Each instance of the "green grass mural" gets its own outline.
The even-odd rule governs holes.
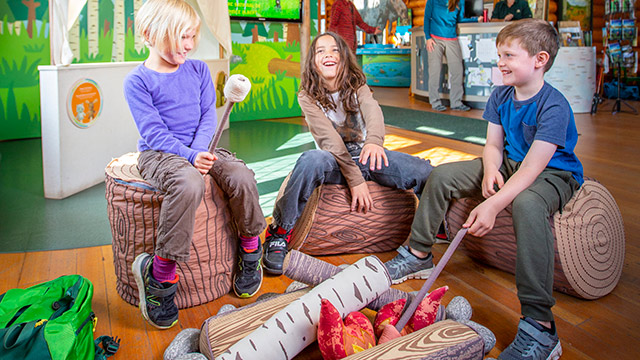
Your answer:
[[[4,14],[0,31],[0,141],[10,139],[39,137],[41,132],[40,116],[39,76],[37,66],[50,63],[50,49],[47,22],[38,22],[32,26],[32,37],[29,36],[27,22],[21,21],[16,24],[9,21],[8,14]]]
[[[231,74],[241,74],[249,78],[252,84],[251,90],[244,101],[235,105],[230,120],[239,121],[300,116],[301,112],[296,97],[300,81],[300,71],[299,64],[300,60],[299,43],[288,45],[284,42],[260,42],[251,44],[233,44],[233,50],[234,56],[230,65]]]
[[[0,140],[41,137],[40,95],[38,65],[50,65],[49,8],[50,0],[0,0],[0,105]],[[252,82],[252,90],[243,103],[237,104],[231,115],[231,121],[248,120],[300,116],[301,112],[296,97],[300,82],[300,42],[299,23],[240,22],[232,21],[233,55],[230,64],[232,74],[245,74]],[[71,47],[75,54],[73,63],[89,63],[117,61],[141,61],[148,57],[148,49],[141,47],[139,39],[137,50],[133,30],[135,26],[133,15],[136,11],[133,0],[126,0],[122,3],[109,0],[99,0],[95,2],[88,2],[69,34]],[[118,47],[114,55],[113,37],[116,32],[124,37],[124,47]],[[313,6],[311,19],[317,19],[317,10]],[[124,22],[115,20],[117,14],[124,14]],[[311,27],[313,37],[316,31],[315,20]],[[87,32],[88,28],[97,29],[92,33]]]
[[[0,28],[0,141],[4,140],[41,137],[40,95],[38,66],[51,64],[50,54],[49,17],[49,0],[32,1],[12,0],[0,0],[0,18],[2,22]],[[72,63],[83,63],[109,62],[113,59],[114,14],[117,13],[112,0],[99,0],[90,15],[87,4],[69,35],[72,49],[76,55]],[[123,5],[125,17],[123,61],[138,61],[146,59],[148,55],[148,49],[136,50],[133,30],[134,24],[132,16],[134,12],[133,0],[125,0]],[[88,31],[90,21],[97,25],[93,38],[98,51],[90,51],[90,41]]]
[[[251,91],[243,102],[235,105],[230,117],[230,121],[240,121],[301,116],[301,110],[297,101],[297,94],[300,83],[300,43],[299,24],[285,23],[261,23],[232,21],[232,49],[233,55],[230,62],[230,73],[243,75],[250,79],[252,86]],[[315,23],[312,27],[312,36],[316,34]]]

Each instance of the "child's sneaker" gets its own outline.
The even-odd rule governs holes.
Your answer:
[[[553,335],[548,332],[544,331],[542,326],[534,320],[526,316],[525,318],[520,320],[517,333],[514,341],[498,356],[498,360],[554,360],[559,359],[562,353],[561,345],[557,333]]]
[[[397,250],[399,254],[391,260],[385,263],[385,265],[390,275],[393,284],[398,284],[410,279],[427,279],[433,270],[433,263],[431,252],[426,259],[421,259],[412,254],[407,246],[400,246]]]
[[[461,104],[461,105],[454,107],[450,108],[453,110],[458,111],[469,111],[471,108],[468,106],[464,104]]]
[[[175,294],[177,290],[177,282],[159,282],[152,277],[152,268],[153,256],[146,253],[143,253],[137,256],[132,266],[132,270],[135,278],[139,293],[139,307],[145,320],[155,327],[162,329],[168,329],[175,325],[178,321],[178,309],[174,301]]]
[[[264,246],[264,255],[262,262],[265,270],[269,273],[277,275],[281,275],[283,271],[283,266],[284,260],[288,252],[288,239],[291,235],[291,230],[283,234],[279,234],[277,230],[273,230],[270,226],[267,230]]]
[[[262,252],[262,247],[260,246],[255,251],[248,253],[240,246],[238,251],[239,253],[238,269],[234,276],[233,285],[234,291],[237,296],[241,298],[249,298],[256,294],[260,289],[263,277],[263,273],[261,264]]]

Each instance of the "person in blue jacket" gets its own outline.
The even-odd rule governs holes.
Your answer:
[[[450,105],[452,110],[467,111],[471,108],[462,103],[463,89],[463,71],[462,54],[457,35],[457,24],[463,22],[483,22],[483,17],[464,18],[464,0],[429,0],[426,4],[424,18],[424,30],[428,54],[429,100],[432,108],[438,111],[446,110],[439,96],[439,89],[443,55],[446,55],[449,72],[450,92]]]

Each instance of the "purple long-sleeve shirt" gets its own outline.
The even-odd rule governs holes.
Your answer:
[[[207,150],[216,129],[217,119],[215,105],[216,94],[207,65],[203,61],[189,59],[173,73],[159,73],[146,68],[142,63],[128,74],[124,82],[124,94],[141,137],[138,143],[138,151],[153,150],[176,154],[187,159],[193,164],[197,154]]]

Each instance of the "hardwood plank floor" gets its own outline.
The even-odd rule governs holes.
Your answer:
[[[620,282],[610,295],[594,301],[583,300],[555,292],[557,303],[554,310],[564,352],[563,359],[638,359],[640,352],[637,346],[640,342],[640,196],[637,184],[640,173],[640,164],[634,161],[640,150],[640,116],[623,113],[611,115],[612,102],[602,104],[597,115],[577,114],[576,121],[580,135],[577,152],[585,167],[585,175],[597,179],[605,185],[616,199],[623,215],[626,237],[626,258]],[[110,245],[90,248],[43,252],[0,254],[0,262],[4,265],[0,273],[0,294],[13,287],[25,287],[66,274],[76,273],[87,277],[94,285],[93,307],[99,319],[96,335],[111,334],[122,338],[121,350],[113,359],[161,359],[165,348],[182,329],[200,327],[205,319],[215,314],[224,303],[240,306],[252,303],[255,299],[239,299],[230,293],[211,303],[180,311],[180,324],[172,329],[160,331],[145,323],[138,309],[124,302],[116,293],[112,251]],[[520,311],[513,275],[472,261],[463,250],[456,252],[438,280],[436,286],[448,285],[450,289],[443,302],[448,303],[454,296],[461,295],[469,299],[474,311],[473,320],[488,327],[497,336],[497,344],[488,356],[495,357],[511,342],[515,334]],[[414,153],[439,146],[474,155],[481,155],[482,146],[388,127],[388,134],[418,140],[419,144],[401,150]],[[408,89],[375,88],[375,96],[381,104],[430,111],[430,106],[423,101],[408,97]],[[283,292],[291,280],[284,277],[266,276],[260,294],[271,292]],[[335,265],[354,262],[364,255],[341,255],[321,258]],[[405,291],[419,290],[423,281],[411,280],[395,287]],[[473,110],[467,113],[449,112],[454,115],[481,118],[482,110]],[[447,246],[439,243],[434,249],[435,258],[440,259]],[[384,261],[391,259],[396,252],[376,254]],[[297,358],[313,358],[317,353],[310,349]],[[633,106],[640,108],[637,102]]]

